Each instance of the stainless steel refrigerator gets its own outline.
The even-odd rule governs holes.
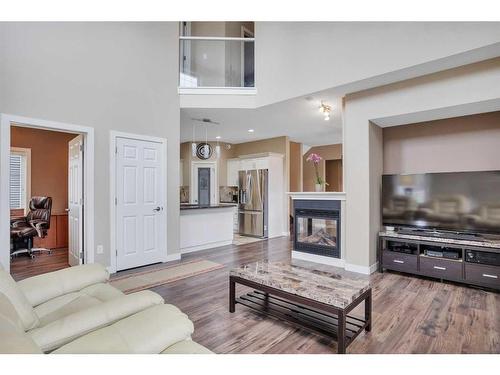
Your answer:
[[[238,212],[239,228],[239,235],[268,238],[268,169],[259,169],[255,170],[239,171],[239,208]]]

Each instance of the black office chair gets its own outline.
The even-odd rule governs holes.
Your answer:
[[[32,197],[29,204],[30,211],[28,213],[26,217],[11,219],[10,228],[10,235],[12,242],[11,257],[25,252],[33,258],[34,256],[34,252],[41,252],[45,251],[51,253],[51,249],[39,248],[33,248],[33,239],[36,235],[40,238],[44,238],[50,228],[50,224],[52,201],[52,197]],[[19,249],[19,244],[23,244],[27,247]]]

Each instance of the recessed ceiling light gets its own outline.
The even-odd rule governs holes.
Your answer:
[[[250,133],[253,133],[254,131],[254,129],[248,129],[249,134]]]
[[[221,136],[216,136],[216,139],[221,139]]]

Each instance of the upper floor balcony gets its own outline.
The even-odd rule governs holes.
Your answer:
[[[255,45],[254,22],[181,22],[179,38],[179,93],[185,95],[233,95],[237,94],[252,95],[256,94],[255,79]]]

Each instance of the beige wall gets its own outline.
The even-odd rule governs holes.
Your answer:
[[[103,244],[104,254],[95,254],[95,260],[106,265],[110,265],[110,235],[109,146],[111,130],[161,137],[167,139],[167,228],[167,251],[170,256],[179,253],[179,149],[180,116],[178,87],[178,22],[97,22],[91,23],[79,22],[7,23],[0,23],[0,112],[29,117],[93,127],[95,136],[95,246]]]
[[[302,149],[302,144],[300,143],[290,141],[290,171],[289,175],[290,179],[289,185],[292,192],[298,192],[302,191],[303,187],[303,172]]]
[[[316,146],[311,148],[304,154],[303,159],[303,191],[315,191],[315,169],[313,164],[306,161],[307,157],[312,153],[316,153],[320,155],[323,159],[318,166],[318,171],[321,177],[325,180],[325,160],[342,160],[342,144],[336,144],[332,145]]]
[[[31,196],[48,196],[52,197],[52,214],[64,214],[65,210],[68,206],[68,142],[77,135],[73,134],[20,127],[11,127],[11,147],[31,148]]]
[[[489,170],[500,170],[500,111],[482,114],[466,116],[387,128],[383,128],[384,162],[384,174],[462,171]]]

